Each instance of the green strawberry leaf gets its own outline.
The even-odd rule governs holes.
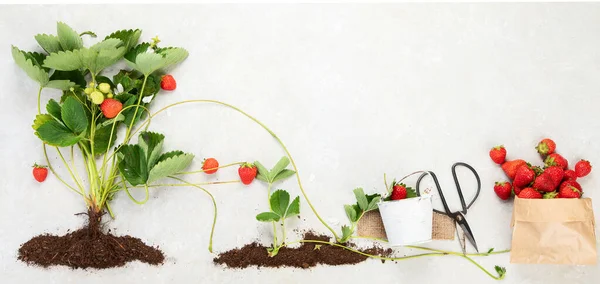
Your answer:
[[[48,73],[41,67],[36,64],[36,60],[30,56],[27,56],[26,53],[14,46],[12,46],[12,56],[16,64],[32,79],[39,83],[43,87],[48,83],[49,79]]]
[[[49,121],[54,120],[54,119],[51,115],[47,114],[37,114],[35,118],[32,127],[35,130],[39,129],[40,126]]]
[[[294,175],[295,173],[295,171],[287,169],[284,169],[276,175],[273,179],[272,182],[273,182],[285,179]]]
[[[61,111],[61,107],[54,99],[50,99],[47,104],[46,107],[47,112],[55,118],[60,121],[62,121]]]
[[[56,53],[53,53],[45,58],[43,66],[45,67],[62,71],[71,71],[81,69],[85,66],[82,60],[82,54],[84,49],[79,50],[69,51],[60,51]]]
[[[114,32],[105,38],[106,39],[111,38],[115,38],[121,40],[126,48],[126,50],[129,50],[134,47],[137,43],[141,35],[142,31],[138,29],[134,30],[130,29],[131,30],[121,30]]]
[[[132,186],[136,186],[147,182],[149,173],[147,167],[143,150],[139,145],[136,144],[132,145],[122,145],[119,149],[118,155],[119,159],[118,167],[121,174]]]
[[[263,212],[259,214],[256,217],[257,220],[263,222],[271,222],[275,221],[275,222],[279,221],[281,217],[277,214],[273,212]]]
[[[490,248],[487,253],[489,254],[493,252],[494,250],[494,248]]]
[[[375,194],[371,195],[367,195],[366,197],[368,201],[368,205],[366,210],[365,211],[365,212],[377,209],[378,208],[378,204],[381,200],[381,196],[378,194]]]
[[[136,64],[135,63],[138,55],[141,54],[146,53],[151,44],[145,42],[140,44],[139,44],[134,47],[128,52],[126,53],[124,57],[126,61],[127,64],[131,66]]]
[[[418,197],[416,190],[410,187],[406,187],[407,193],[407,197],[405,198],[411,198]]]
[[[261,174],[257,174],[256,178],[259,180],[261,180],[261,181],[269,183],[269,180],[265,176]]]
[[[270,175],[269,171],[258,161],[256,161],[255,160],[254,165],[256,165],[258,174],[257,175],[257,179],[267,182],[271,182],[270,181],[269,177]]]
[[[158,159],[157,163],[168,159],[173,157],[185,154],[183,151],[178,150],[174,150],[174,151],[167,152],[161,155]]]
[[[357,200],[357,204],[358,204],[361,210],[366,211],[368,207],[369,203],[366,197],[362,188],[357,188],[353,191]]]
[[[495,270],[498,274],[499,275],[498,278],[500,280],[504,278],[506,273],[506,269],[504,267],[496,266],[495,265]]]
[[[344,208],[346,212],[346,214],[351,222],[356,222],[358,217],[358,215],[356,211],[354,210],[354,206],[350,205],[344,205]]]
[[[340,241],[341,243],[345,243],[352,235],[354,232],[351,227],[347,226],[348,225],[344,225],[341,227],[342,231],[342,237]]]
[[[84,137],[84,132],[78,135],[74,133],[65,126],[59,122],[55,120],[49,120],[44,123],[38,127],[36,134],[41,140],[48,144],[52,146],[65,147],[73,145],[80,141]]]
[[[79,49],[83,47],[83,42],[79,34],[69,26],[62,22],[57,22],[57,31],[58,39],[63,50],[74,50]]]
[[[146,76],[160,69],[166,68],[176,64],[184,60],[188,56],[188,52],[184,49],[180,48],[167,48],[157,49],[152,52],[148,52],[149,44],[147,43],[143,43],[138,45],[128,52],[125,56],[126,63],[132,68],[139,71]]]
[[[276,164],[271,170],[269,173],[269,176],[270,180],[274,181],[275,177],[288,166],[290,162],[288,158],[289,157],[283,156]]]
[[[51,88],[62,90],[69,90],[70,88],[75,86],[76,84],[67,80],[51,80],[53,81],[49,81],[44,87]]]
[[[287,209],[285,216],[285,218],[289,218],[300,214],[300,202],[299,197],[296,197],[291,203]]]
[[[271,210],[275,213],[281,216],[285,216],[286,211],[288,207],[290,197],[288,192],[284,190],[278,190],[274,192],[273,192],[270,198],[270,200]]]
[[[103,154],[109,150],[115,143],[117,136],[117,131],[116,127],[113,131],[112,125],[106,126],[97,128],[94,133],[94,138],[93,136],[94,143],[93,147],[95,155],[99,155]],[[111,134],[112,131],[112,136]]]
[[[42,48],[49,54],[58,52],[63,50],[60,44],[60,42],[57,36],[45,34],[39,34],[35,36],[35,39]]]
[[[149,184],[153,182],[166,177],[172,175],[185,169],[190,165],[195,155],[189,154],[182,154],[180,155],[174,156],[161,161],[156,164],[150,171],[147,183]]]
[[[82,88],[85,88],[87,83],[85,78],[81,72],[77,70],[69,71],[67,71],[55,70],[50,78],[51,81],[58,80],[66,80],[72,82]]]
[[[87,129],[88,125],[88,121],[86,113],[84,108],[82,104],[78,100],[73,97],[68,97],[63,104],[61,110],[61,117],[66,126],[74,132],[78,134],[83,132]]]
[[[148,132],[144,131],[146,132],[141,132],[138,139],[138,143],[143,150],[146,156],[146,160],[148,165],[148,168],[152,169],[156,163],[160,156],[162,149],[163,143],[165,136],[161,134],[153,132]]]

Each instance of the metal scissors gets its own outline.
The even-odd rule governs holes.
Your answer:
[[[467,164],[459,161],[452,166],[452,173],[458,194],[462,207],[462,211],[451,212],[446,201],[440,186],[436,174],[430,171],[425,172],[419,177],[416,183],[416,190],[418,195],[420,195],[420,183],[423,178],[428,175],[431,175],[443,205],[444,211],[434,209],[434,212],[447,215],[455,221],[455,223],[459,225],[463,233],[462,239],[457,230],[458,237],[464,255],[466,252],[466,246],[464,238],[466,237],[473,246],[478,253],[479,253],[476,242],[470,227],[465,217],[467,211],[473,204],[478,197],[481,189],[481,182],[478,174],[474,168]],[[463,166],[470,170],[475,176],[477,183],[477,190],[473,198],[468,205],[466,204],[456,172],[456,166]]]

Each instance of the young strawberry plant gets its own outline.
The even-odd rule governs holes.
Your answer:
[[[279,249],[285,245],[286,237],[286,233],[285,220],[300,213],[300,201],[298,196],[290,203],[290,196],[287,191],[279,189],[271,194],[271,190],[274,183],[294,175],[295,171],[286,168],[290,162],[287,157],[282,157],[270,171],[259,162],[257,160],[254,164],[258,171],[256,178],[268,184],[268,198],[270,211],[260,213],[256,217],[257,220],[263,222],[271,222],[273,227],[273,246],[268,249],[269,256],[275,256],[279,251]],[[280,223],[282,234],[281,242],[278,241],[278,232],[277,228]]]

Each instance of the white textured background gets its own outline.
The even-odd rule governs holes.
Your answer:
[[[137,206],[121,193],[112,205],[118,217],[108,225],[119,233],[130,234],[162,247],[169,260],[160,268],[134,262],[123,268],[98,271],[29,268],[15,259],[18,246],[40,232],[62,233],[80,226],[83,219],[72,215],[84,210],[82,200],[51,176],[42,185],[31,179],[31,164],[44,161],[40,143],[30,127],[35,114],[36,86],[13,62],[9,52],[11,43],[27,51],[37,47],[33,37],[36,33],[55,33],[55,21],[64,21],[79,31],[91,30],[103,36],[120,28],[142,28],[145,41],[158,34],[167,45],[182,46],[191,51],[188,59],[173,72],[178,81],[178,89],[155,100],[154,110],[176,101],[201,98],[222,100],[243,108],[272,128],[287,144],[298,165],[306,190],[320,213],[338,229],[346,220],[342,205],[353,201],[352,189],[361,185],[368,191],[383,190],[382,173],[398,177],[418,169],[435,170],[448,193],[454,188],[449,168],[454,161],[467,161],[479,171],[483,184],[482,195],[467,216],[481,249],[510,247],[510,203],[501,203],[492,190],[493,182],[505,176],[487,157],[488,148],[501,143],[507,146],[510,157],[539,161],[533,145],[546,135],[556,139],[558,150],[572,162],[584,157],[600,167],[600,6],[596,4],[410,4],[402,5],[302,5],[106,6],[3,6],[0,10],[0,114],[2,121],[0,164],[0,277],[2,283],[294,283],[335,281],[341,283],[489,283],[493,280],[462,259],[450,257],[426,258],[383,264],[374,260],[354,266],[320,267],[309,270],[289,269],[248,269],[237,271],[214,266],[207,245],[212,210],[209,198],[193,188],[168,188],[153,190],[148,204]],[[237,113],[215,105],[185,105],[157,117],[150,129],[167,134],[166,146],[196,153],[195,169],[204,157],[216,156],[222,163],[257,159],[270,166],[284,153],[267,133]],[[227,250],[260,238],[267,243],[270,237],[267,225],[257,223],[253,216],[267,208],[265,186],[256,182],[248,188],[237,185],[212,187],[220,209],[214,245],[217,252]],[[600,266],[584,267],[511,265],[508,254],[476,259],[490,270],[496,263],[507,267],[506,283],[595,283],[600,277]],[[595,212],[600,215],[599,169],[581,181],[588,197],[595,198]],[[292,226],[327,232],[302,201],[302,220]],[[213,177],[195,176],[194,181],[235,179],[235,169],[226,169]],[[434,242],[433,247],[460,250],[457,242]],[[297,196],[299,187],[291,180],[281,185]],[[49,90],[43,92],[44,99],[60,97],[58,92]],[[474,182],[464,179],[465,191]]]

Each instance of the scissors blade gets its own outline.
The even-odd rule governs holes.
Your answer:
[[[466,256],[466,244],[465,235],[463,231],[457,229],[456,231],[460,246],[464,256],[465,254]]]
[[[478,248],[472,232],[466,220],[464,215],[459,212],[457,212],[456,219],[457,224],[460,226],[465,236],[473,246],[478,253]]]

